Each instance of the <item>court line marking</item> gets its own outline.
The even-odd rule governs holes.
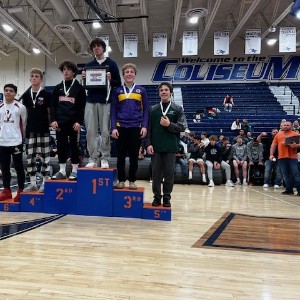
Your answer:
[[[292,203],[291,203],[287,201],[283,200],[280,198],[270,195],[266,193],[261,192],[252,188],[247,187],[250,191],[254,191],[255,192],[269,197],[279,201],[283,203],[288,204],[295,207],[300,208],[300,205],[299,205]],[[293,197],[298,197],[299,201],[300,199],[300,197],[295,195],[294,196],[290,195]]]

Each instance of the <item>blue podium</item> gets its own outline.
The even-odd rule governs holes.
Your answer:
[[[143,200],[144,188],[138,188],[137,190],[123,189],[114,189],[113,194],[113,216],[116,217],[140,218],[142,218],[143,212]]]
[[[116,169],[86,168],[79,168],[77,181],[71,181],[67,179],[61,180],[49,180],[45,182],[45,193],[34,192],[30,193],[22,193],[20,203],[13,203],[12,200],[5,202],[0,202],[0,211],[41,212],[55,214],[71,214],[95,216],[134,218],[140,218],[154,220],[171,221],[171,208],[165,208],[162,206],[152,208],[151,203],[144,203],[144,188],[138,188],[137,190],[123,189],[114,189],[117,180],[117,173]]]
[[[81,215],[104,216],[110,217],[113,216],[113,186],[116,181],[117,175],[116,169],[85,168],[83,168],[78,170],[78,175],[77,180],[78,184],[77,188],[76,207],[76,213]]]
[[[22,193],[21,196],[20,207],[20,211],[27,212],[44,212],[44,194],[36,192],[32,192],[30,193]]]

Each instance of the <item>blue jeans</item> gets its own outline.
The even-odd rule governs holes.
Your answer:
[[[281,173],[279,167],[279,163],[278,165],[277,161],[266,160],[265,165],[264,180],[264,184],[271,184],[271,178],[272,172],[276,172],[275,173],[274,185],[278,185],[280,186],[282,182],[282,178]]]
[[[176,161],[174,168],[174,173],[176,170],[176,164],[179,164],[181,167],[181,171],[183,175],[187,175],[188,174],[188,170],[187,165],[184,159],[182,158],[178,158],[177,156]]]
[[[293,187],[295,187],[300,194],[300,173],[298,167],[298,163],[297,159],[285,158],[277,160],[285,183],[287,193],[288,192],[293,192]]]

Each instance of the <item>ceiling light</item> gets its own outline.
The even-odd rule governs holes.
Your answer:
[[[41,52],[38,48],[34,48],[32,49],[34,53],[35,54],[39,54]]]
[[[13,29],[10,25],[6,24],[2,24],[2,28],[3,27],[5,31],[9,32],[13,31]]]
[[[94,29],[97,29],[101,28],[101,24],[98,22],[96,21],[92,23],[92,25]]]
[[[269,39],[267,42],[267,43],[269,46],[273,46],[277,41],[277,39],[273,38],[274,39]]]
[[[299,20],[300,18],[300,10],[296,13],[296,16]]]
[[[197,24],[198,22],[199,17],[198,16],[194,16],[190,18],[189,21],[191,24]]]
[[[107,50],[108,52],[112,52],[112,48],[109,46],[108,45]]]

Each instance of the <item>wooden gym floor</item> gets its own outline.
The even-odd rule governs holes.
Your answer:
[[[172,222],[135,219],[76,216],[68,215],[40,227],[0,241],[0,299],[79,299],[150,300],[222,299],[258,299],[269,300],[300,299],[300,196],[281,196],[282,189],[278,190],[238,186],[231,189],[223,185],[212,188],[205,186],[179,184],[174,186],[172,202]],[[0,212],[0,224],[5,224],[45,217],[50,215],[27,213],[10,213]],[[145,198],[147,203],[152,200],[151,185],[146,181],[138,181],[138,185],[146,187]]]

